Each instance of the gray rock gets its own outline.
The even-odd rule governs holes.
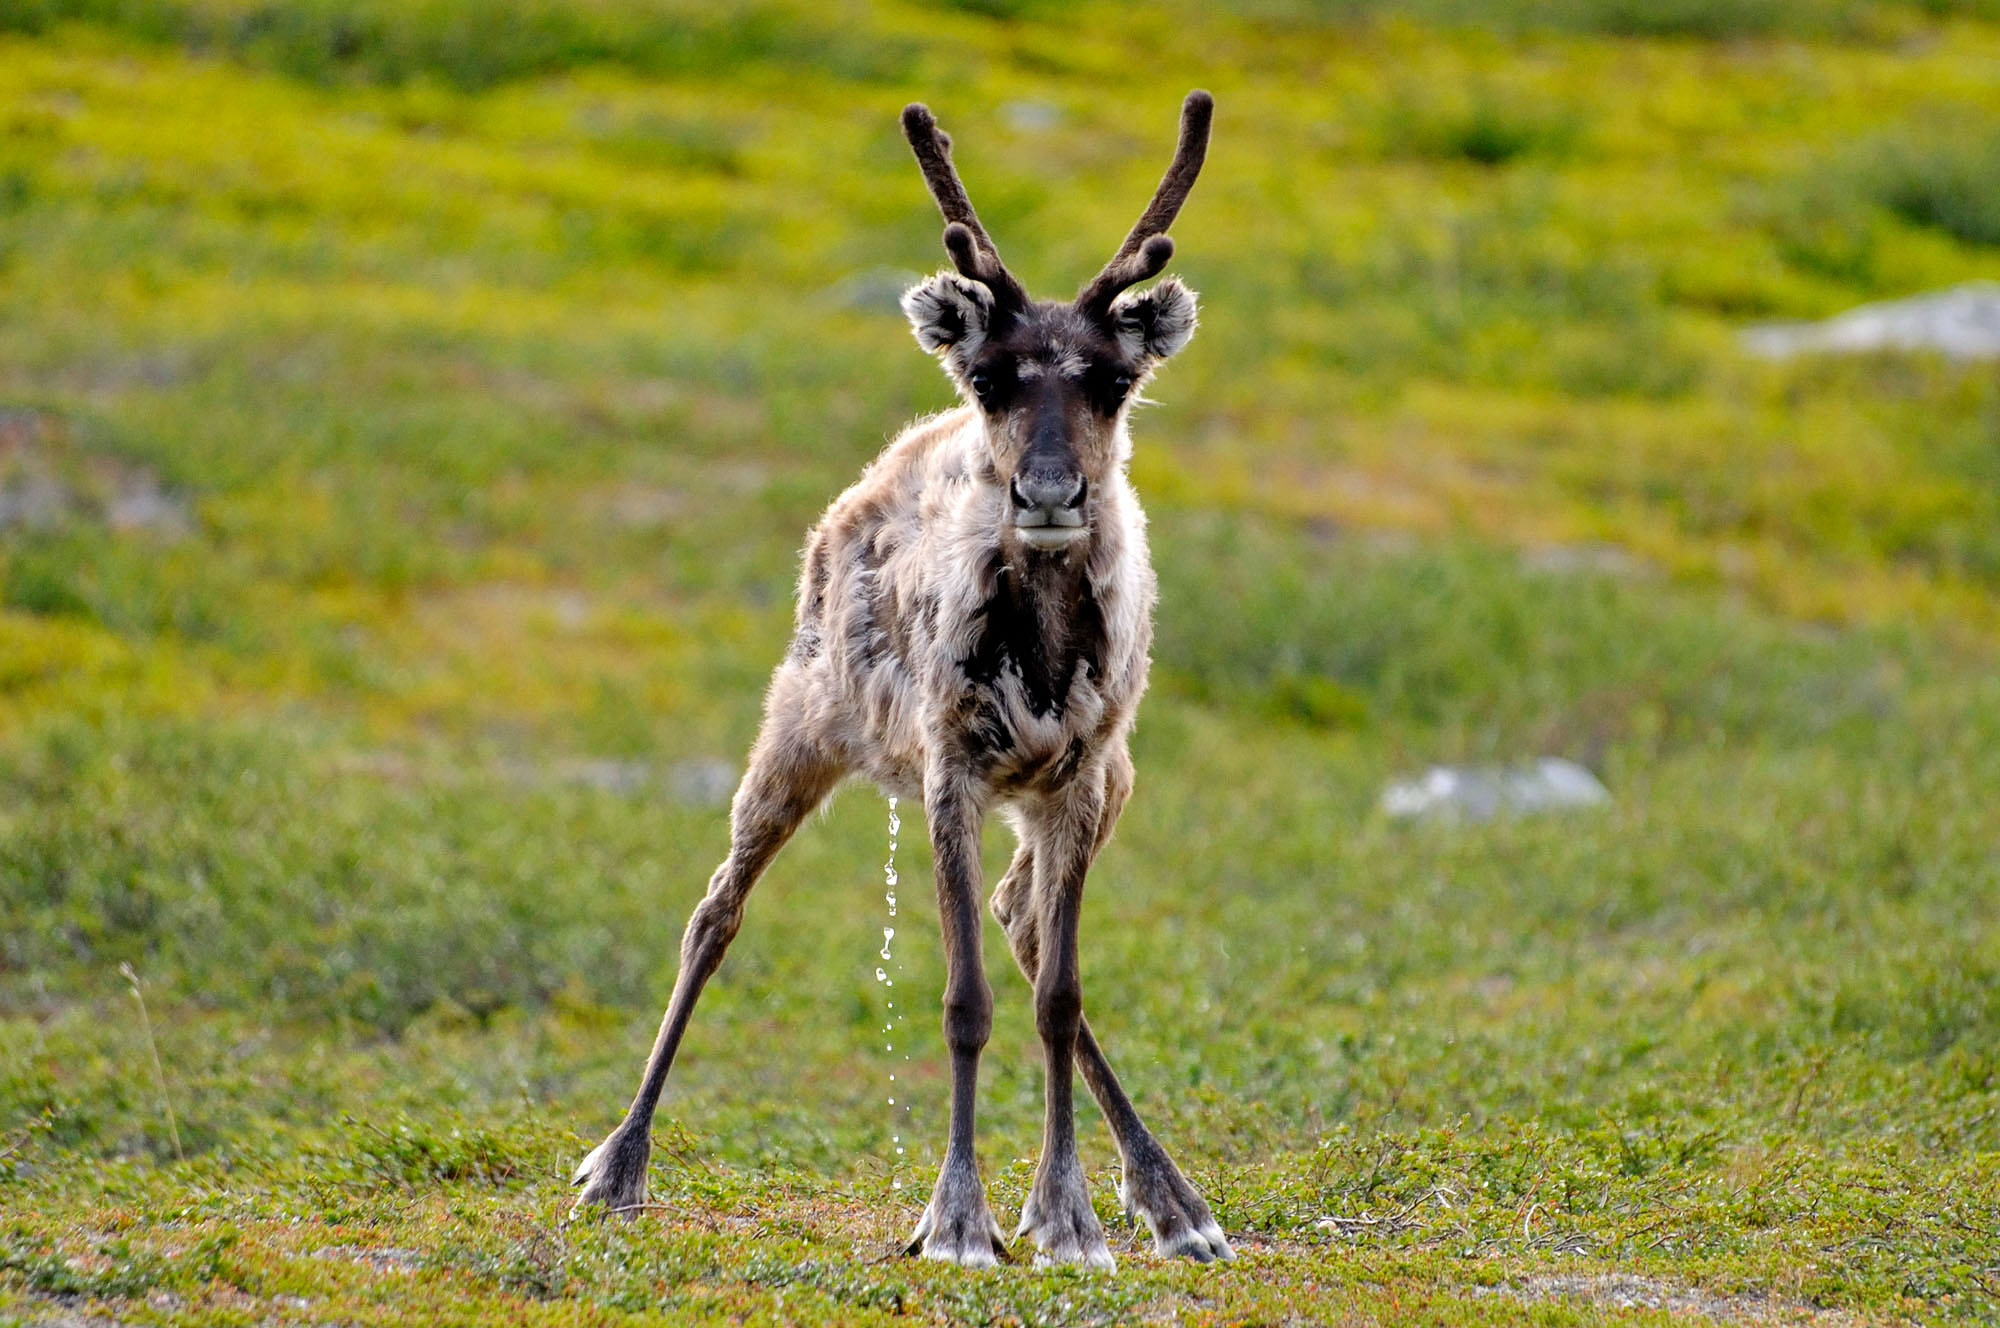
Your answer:
[[[1025,132],[1039,132],[1051,130],[1060,126],[1066,118],[1064,110],[1054,103],[1033,99],[1017,99],[1005,103],[999,108],[1008,125],[1015,130]]]
[[[184,538],[193,528],[189,498],[164,487],[150,469],[111,456],[83,454],[57,419],[26,408],[0,407],[0,533],[12,529],[44,531],[58,528],[73,520],[99,521],[117,532],[143,531],[168,538]]]
[[[631,794],[642,791],[652,783],[654,778],[652,769],[646,762],[608,758],[597,758],[566,762],[558,769],[558,777],[564,782],[612,793]]]
[[[46,474],[30,472],[9,477],[0,476],[0,532],[10,529],[49,530],[61,525],[73,506],[73,495],[60,481]]]
[[[541,764],[518,760],[503,762],[501,769],[515,782],[527,787],[572,786],[626,796],[641,796],[663,792],[682,805],[701,807],[728,806],[740,775],[733,764],[715,757],[679,761],[663,769],[645,760],[602,757],[567,759]]]
[[[1637,578],[1654,570],[1647,562],[1619,546],[1602,542],[1586,541],[1577,543],[1554,543],[1535,546],[1524,551],[1521,557],[1522,566],[1529,571],[1554,575],[1575,575],[1594,574],[1626,579]]]
[[[679,762],[672,766],[668,775],[669,788],[677,801],[690,806],[725,806],[730,802],[740,775],[733,763],[717,758],[704,758]]]
[[[162,489],[150,475],[134,475],[105,504],[104,515],[106,522],[112,529],[121,531],[144,530],[169,538],[181,538],[191,533],[192,523],[188,504],[185,498]]]
[[[1977,281],[1909,298],[1867,304],[1820,322],[1765,324],[1744,329],[1740,341],[1750,352],[1772,358],[1783,358],[1804,353],[1865,353],[1883,350],[1935,350],[1955,359],[2000,358],[2000,282]]]
[[[897,267],[879,266],[851,273],[824,290],[823,296],[827,301],[840,307],[868,312],[900,313],[900,301],[904,292],[923,278],[921,274]]]
[[[1502,815],[1521,815],[1609,803],[1610,793],[1592,773],[1580,765],[1561,758],[1545,757],[1529,765],[1513,767],[1466,767],[1434,766],[1419,778],[1394,782],[1385,789],[1380,800],[1381,811],[1393,818],[1456,821],[1486,821]]]

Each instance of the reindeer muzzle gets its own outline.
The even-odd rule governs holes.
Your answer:
[[[1066,471],[1033,471],[1017,474],[1010,483],[1009,489],[1016,531],[1029,547],[1046,550],[1064,547],[1087,534],[1083,508],[1088,494],[1088,482],[1081,474]]]

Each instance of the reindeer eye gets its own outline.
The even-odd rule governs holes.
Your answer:
[[[1114,387],[1121,396],[1129,391],[1134,383],[1129,375],[1119,375],[1114,380]]]
[[[976,396],[983,402],[989,397],[992,385],[989,376],[981,372],[974,372],[968,379],[969,385]]]

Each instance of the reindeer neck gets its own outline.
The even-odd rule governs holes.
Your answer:
[[[1034,634],[1051,657],[1063,655],[1071,641],[1073,621],[1080,605],[1095,602],[1088,571],[1088,548],[1061,557],[1019,552],[1003,562],[998,591],[1012,601],[1016,612],[1034,624]]]

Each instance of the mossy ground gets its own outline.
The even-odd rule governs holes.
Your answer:
[[[0,1320],[188,1323],[1207,1322],[1991,1321],[2000,1316],[2000,377],[1922,356],[1766,365],[1736,350],[1737,328],[1999,272],[1995,13],[1976,4],[1344,4],[1063,8],[509,3],[479,23],[455,5],[46,0],[0,13],[0,486],[15,514],[0,521]],[[783,638],[800,532],[899,423],[948,399],[892,308],[900,276],[938,264],[937,225],[893,124],[913,95],[939,108],[988,224],[1032,287],[1066,290],[1116,243],[1164,162],[1178,95],[1203,84],[1222,106],[1208,172],[1176,231],[1204,326],[1136,426],[1164,602],[1134,803],[1092,882],[1085,918],[1086,1002],[1114,1061],[1246,1256],[1223,1268],[1160,1264],[1116,1217],[1109,1139],[1087,1109],[1086,1159],[1122,1272],[957,1272],[891,1257],[927,1189],[944,1118],[923,836],[903,833],[905,1072],[880,1050],[883,804],[852,788],[780,858],[700,1015],[663,1109],[650,1212],[634,1223],[563,1225],[569,1168],[618,1116],[670,980],[678,930],[724,842],[707,769],[740,759]],[[1429,762],[1581,758],[1615,794],[1601,812],[1473,826],[1402,826],[1375,811],[1382,784]],[[1031,1176],[1041,1085],[1025,991],[988,935],[1000,1017],[982,1088],[982,1161],[1005,1222]],[[121,963],[142,976],[173,1126]],[[892,1067],[910,1078],[906,1124],[884,1102]]]

